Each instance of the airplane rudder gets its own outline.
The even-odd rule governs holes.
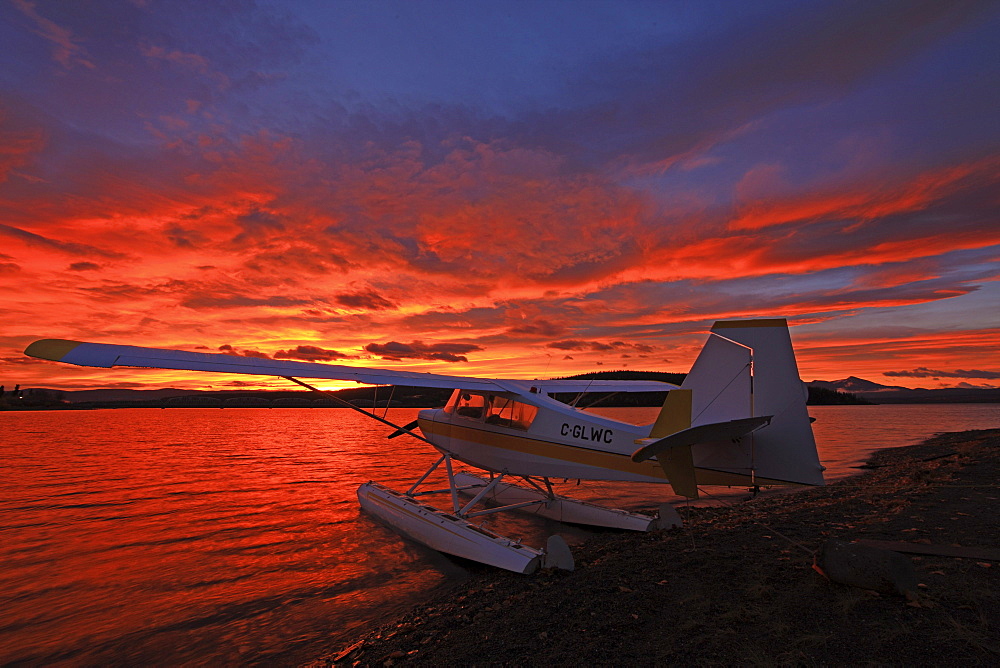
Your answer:
[[[752,416],[773,416],[768,426],[756,432],[738,447],[720,444],[701,449],[695,455],[695,465],[735,471],[752,467],[759,477],[805,484],[822,484],[822,475],[806,404],[806,389],[800,378],[787,322],[783,317],[751,320],[719,321],[712,326],[709,338],[682,387],[694,390],[693,425],[740,419]]]
[[[712,326],[712,333],[748,347],[752,358],[754,375],[754,395],[777,393],[786,396],[790,393],[798,395],[803,393],[787,320],[783,318],[737,321],[719,321]]]

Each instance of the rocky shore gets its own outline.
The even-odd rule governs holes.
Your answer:
[[[944,434],[919,445],[877,452],[863,473],[826,487],[755,499],[724,508],[684,508],[685,528],[649,534],[603,533],[574,550],[578,569],[522,576],[486,568],[429,602],[367,634],[349,647],[332,647],[309,666],[474,665],[534,665],[823,664],[998,665],[1000,657],[1000,531],[1000,429]],[[813,569],[813,554],[829,538],[906,542],[932,552],[945,545],[984,549],[962,556],[910,555],[919,583],[916,598],[885,594],[831,582]]]

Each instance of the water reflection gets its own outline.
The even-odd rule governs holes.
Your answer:
[[[4,539],[0,554],[5,566],[0,578],[0,659],[45,662],[62,659],[92,663],[115,661],[235,660],[350,634],[351,628],[372,618],[372,610],[400,608],[455,573],[428,564],[422,551],[358,514],[354,493],[359,484],[373,477],[399,484],[433,455],[423,446],[395,441],[391,459],[380,452],[385,435],[360,416],[331,410],[240,410],[182,409],[165,411],[137,410],[3,414],[5,430],[12,442],[5,443],[0,516]]]
[[[284,661],[308,660],[318,648],[350,639],[356,629],[381,615],[402,610],[441,584],[480,567],[449,559],[408,542],[357,511],[357,485],[373,479],[404,490],[436,456],[426,445],[403,438],[385,441],[386,428],[350,411],[323,409],[126,409],[112,411],[1,413],[0,476],[0,662],[146,663]],[[1000,406],[817,407],[811,410],[828,477],[845,476],[871,449],[917,441],[936,431],[1000,425]],[[586,483],[563,493],[633,509],[650,508],[671,497],[667,486]],[[559,531],[571,544],[586,539],[588,531],[529,516],[491,516],[492,528],[540,546],[547,534]],[[400,424],[414,419],[416,410],[397,409],[388,416]],[[653,419],[621,413],[613,416],[640,421]]]

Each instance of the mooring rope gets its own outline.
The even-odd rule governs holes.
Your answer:
[[[756,518],[751,516],[750,520],[782,538],[791,544],[801,549],[807,554],[811,556],[815,556],[815,551],[808,548],[799,542],[787,536]],[[738,508],[735,504],[721,497],[714,495],[699,487],[699,492],[704,494],[731,508]],[[757,508],[751,508],[752,512],[756,513]]]

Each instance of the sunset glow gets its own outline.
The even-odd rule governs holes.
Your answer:
[[[84,369],[26,358],[21,351],[36,338],[60,338],[481,376],[552,377],[609,369],[687,371],[714,319],[787,316],[804,380],[861,377],[906,387],[1000,386],[1000,59],[1000,8],[990,2],[626,3],[302,2],[82,4],[13,0],[0,7],[0,238],[0,382],[10,387],[290,387],[286,381],[182,372]]]

